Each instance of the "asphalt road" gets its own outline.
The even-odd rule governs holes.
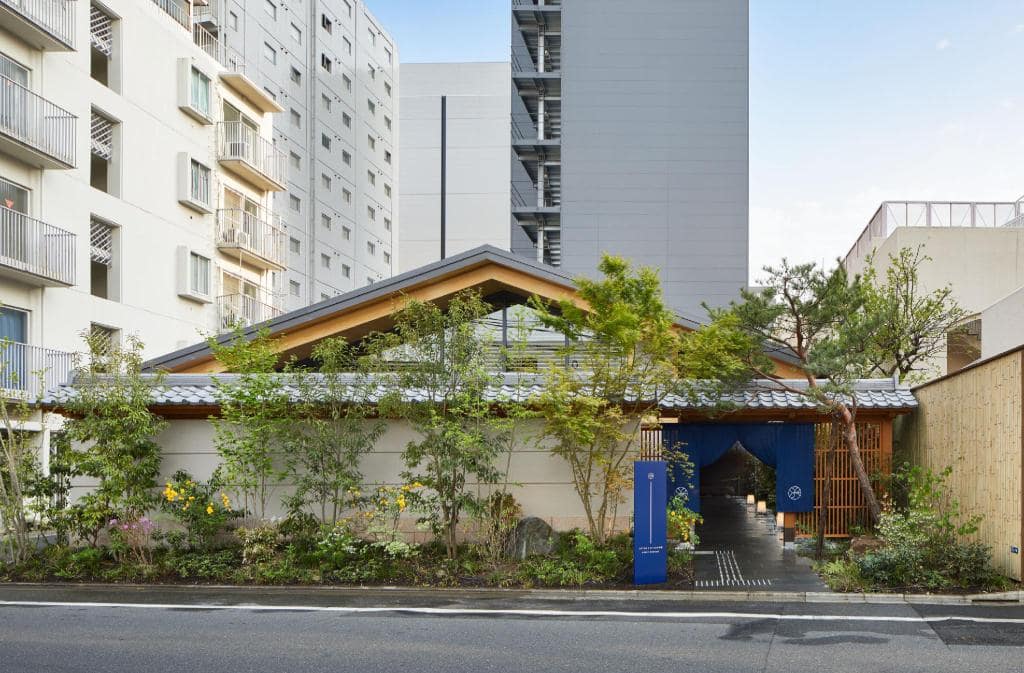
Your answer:
[[[246,672],[358,671],[362,673],[523,671],[652,672],[841,671],[1004,672],[1024,673],[1024,606],[921,606],[897,605],[581,600],[568,602],[505,594],[445,595],[387,592],[217,591],[0,587],[0,669],[3,673],[84,671],[95,672],[183,671]]]

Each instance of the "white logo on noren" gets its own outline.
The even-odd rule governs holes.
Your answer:
[[[799,500],[802,496],[802,489],[797,485],[793,485],[788,489],[787,494],[790,499],[794,501]]]

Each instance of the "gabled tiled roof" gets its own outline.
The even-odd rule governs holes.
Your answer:
[[[198,375],[190,374],[168,374],[152,389],[152,406],[187,406],[214,407],[219,404],[218,384],[238,382],[240,376],[232,374]],[[813,410],[816,406],[810,398],[795,392],[783,390],[783,386],[805,390],[808,384],[803,380],[767,381],[752,381],[744,391],[725,394],[718,400],[743,409],[776,410]],[[891,379],[869,379],[855,382],[855,394],[858,407],[875,410],[910,410],[918,405],[911,390],[898,388]],[[543,390],[543,377],[538,374],[503,374],[486,393],[485,398],[490,401],[527,401],[538,396]],[[382,376],[370,380],[352,375],[339,375],[338,381],[351,401],[373,404],[380,401],[389,391],[388,381]],[[666,410],[700,410],[715,407],[715,400],[709,395],[670,394],[661,406]],[[44,406],[60,408],[77,394],[73,383],[49,392],[43,400]],[[309,386],[298,387],[293,374],[278,374],[281,391],[297,402]],[[402,392],[404,400],[413,401],[429,401],[429,391],[406,387]]]

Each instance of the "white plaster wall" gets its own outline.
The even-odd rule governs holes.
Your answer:
[[[988,358],[1024,344],[1024,287],[1016,290],[987,308],[981,313],[982,329],[981,337],[982,347],[981,358]]]
[[[531,438],[538,434],[538,421],[524,428],[519,449],[513,453],[509,473],[510,489],[523,508],[524,515],[542,517],[557,529],[586,528],[586,518],[572,483],[571,473],[565,461],[536,446]],[[173,420],[157,440],[163,448],[164,458],[161,470],[162,480],[180,469],[185,469],[201,480],[207,480],[220,462],[213,442],[214,428],[210,421],[201,419]],[[389,421],[385,433],[372,452],[363,457],[360,465],[365,478],[363,489],[368,490],[382,484],[399,485],[403,483],[400,474],[404,468],[400,455],[406,444],[418,437],[405,421]],[[621,530],[628,526],[632,510],[632,497],[627,493],[626,501],[618,507],[616,529]],[[283,513],[279,503],[281,495],[287,492],[289,484],[281,484],[273,496],[275,516]],[[76,483],[76,494],[92,485],[85,482]],[[483,493],[487,492],[488,486],[473,485]],[[411,520],[405,523],[410,531],[414,528]]]
[[[403,84],[401,106],[402,129],[400,137],[403,229],[401,247],[401,271],[407,271],[438,260],[440,256],[440,196],[441,96],[447,96],[447,187],[446,254],[450,255],[487,244],[506,250],[510,248],[510,142],[511,72],[509,63],[444,63],[440,64],[402,64]]]

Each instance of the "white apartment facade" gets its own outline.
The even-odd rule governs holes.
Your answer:
[[[274,128],[275,144],[287,155],[288,167],[287,189],[275,195],[274,206],[288,229],[286,272],[282,285],[286,310],[301,308],[391,276],[398,271],[399,204],[399,52],[394,40],[361,0],[205,0],[205,6],[197,9],[197,22],[246,59],[251,77],[284,108]]]
[[[0,0],[0,277],[0,338],[7,342],[3,388],[28,388],[29,373],[47,369],[49,386],[67,374],[71,353],[83,350],[82,332],[100,333],[116,344],[131,333],[143,340],[147,357],[170,351],[238,322],[253,323],[283,311],[282,275],[287,263],[287,233],[273,209],[273,195],[287,187],[287,156],[273,142],[273,114],[284,109],[250,77],[243,61],[202,27],[192,25],[192,6],[180,0]]]

